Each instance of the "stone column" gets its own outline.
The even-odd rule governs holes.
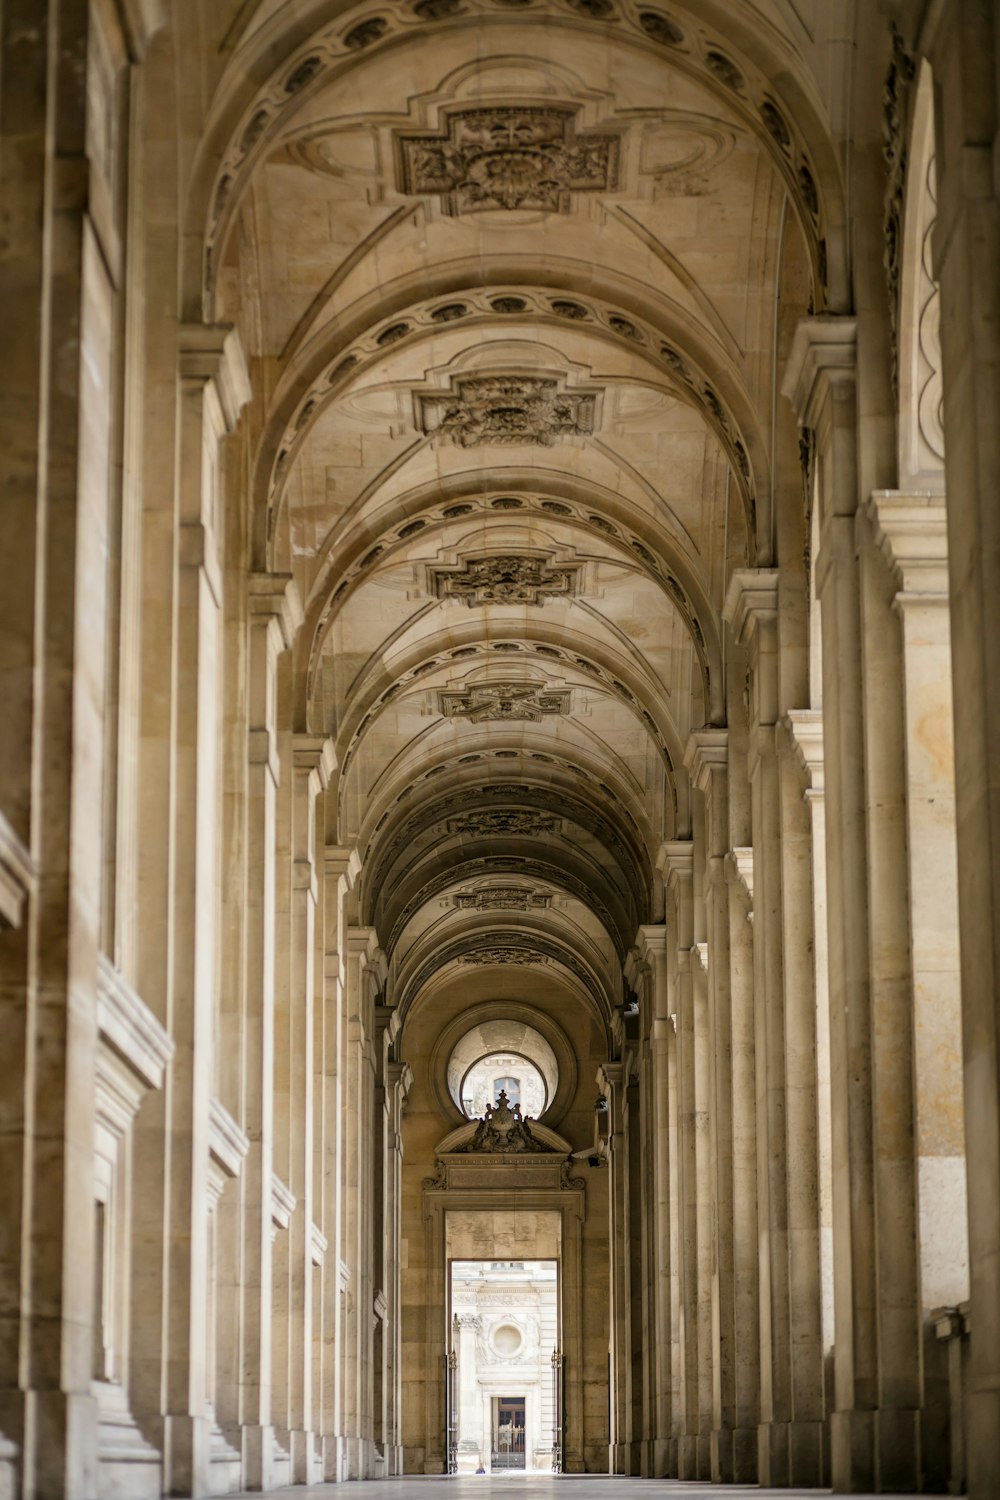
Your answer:
[[[932,247],[940,289],[956,767],[956,806],[967,1139],[971,1308],[968,1432],[969,1493],[972,1500],[1000,1495],[1000,1193],[1000,841],[1000,777],[996,772],[1000,727],[1000,587],[1000,419],[1000,190],[996,168],[998,36],[995,8],[978,0],[947,0],[934,14],[924,42],[934,71],[937,117],[938,212]]]
[[[248,879],[246,923],[247,940],[245,1106],[243,1125],[252,1143],[242,1174],[243,1237],[241,1422],[245,1484],[250,1488],[265,1489],[271,1487],[274,1439],[271,1417],[271,1302],[273,1160],[275,835],[275,802],[280,771],[276,742],[277,659],[290,648],[302,614],[296,587],[289,576],[257,574],[250,578],[248,737],[249,758],[247,844]]]
[[[729,844],[728,765],[728,731],[710,728],[696,731],[689,740],[685,760],[695,788],[704,798],[707,963],[708,993],[707,1042],[711,1070],[709,1115],[712,1123],[710,1173],[714,1206],[714,1229],[711,1326],[714,1331],[712,1408],[711,1477],[716,1482],[734,1482],[735,1379],[732,1065],[729,902],[725,865]]]
[[[750,776],[752,795],[758,1171],[758,1203],[761,1253],[761,1418],[758,1473],[761,1484],[819,1484],[822,1478],[822,1392],[814,1064],[808,1038],[815,1019],[811,969],[811,895],[786,914],[798,892],[784,890],[783,862],[794,858],[793,885],[802,879],[802,831],[793,825],[798,806],[789,799],[775,733],[779,712],[778,630],[779,583],[777,570],[739,570],[732,577],[723,613],[739,642],[751,650]]]
[[[606,1102],[610,1177],[608,1197],[609,1226],[610,1316],[610,1394],[609,1468],[612,1474],[627,1474],[629,1470],[627,1435],[629,1424],[629,1373],[631,1338],[630,1317],[628,1233],[628,1159],[626,1125],[626,1071],[623,1062],[607,1062],[598,1071],[598,1085]]]
[[[313,1480],[314,1432],[318,1425],[312,1382],[314,1309],[313,1304],[313,1231],[315,1223],[315,1111],[314,1088],[315,1060],[315,964],[318,890],[317,869],[317,813],[335,763],[332,742],[319,737],[296,735],[293,742],[292,832],[292,872],[290,936],[291,976],[290,1031],[287,1063],[289,1105],[287,1182],[299,1205],[288,1232],[290,1368],[287,1405],[293,1480],[304,1484]]]
[[[731,642],[727,675],[728,720],[727,753],[728,767],[729,851],[725,863],[728,895],[733,1167],[734,1381],[733,1475],[735,1482],[755,1483],[758,1469],[760,1306],[757,1204],[757,1145],[752,897],[751,799],[747,758],[749,709],[744,701],[746,674],[746,650]]]
[[[374,1461],[372,1433],[373,1374],[372,1365],[374,1287],[372,1283],[372,1144],[374,1109],[374,983],[381,987],[385,979],[385,962],[373,928],[353,928],[347,932],[344,998],[345,1075],[342,1101],[344,1151],[342,1180],[343,1206],[341,1255],[350,1277],[344,1332],[344,1426],[349,1479],[371,1477]]]
[[[913,981],[906,998],[911,1037],[917,1206],[917,1322],[925,1322],[930,1311],[963,1303],[968,1299],[967,1210],[961,1076],[961,993],[958,930],[958,875],[955,838],[955,790],[945,496],[876,491],[868,507],[876,541],[892,574],[895,608],[901,621],[906,763],[906,853],[909,876],[909,943]],[[933,1438],[948,1399],[943,1370],[938,1390],[926,1388],[932,1361],[925,1357],[922,1383],[912,1393],[917,1405],[939,1407],[936,1416],[926,1416],[918,1461],[943,1484],[948,1476],[946,1444]]]
[[[402,1223],[402,1115],[412,1080],[410,1066],[390,1057],[385,1062],[384,1185],[384,1214],[383,1218],[385,1318],[385,1443],[386,1475],[392,1476],[403,1473],[402,1428],[402,1389],[400,1243]]]
[[[699,1206],[699,1177],[707,1175],[706,1129],[707,1123],[707,1034],[702,1007],[696,1005],[693,951],[694,943],[693,842],[676,840],[663,845],[662,859],[674,912],[674,959],[677,1042],[676,1082],[677,1106],[679,1333],[683,1363],[683,1432],[678,1457],[679,1478],[707,1478],[710,1471],[710,1427],[703,1429],[699,1321],[710,1306],[710,1294],[704,1297],[706,1268],[699,1253],[699,1215],[711,1212],[706,1198]]]
[[[821,608],[831,1047],[835,1357],[833,1408],[830,1418],[832,1479],[835,1490],[863,1491],[876,1485],[876,1409],[878,1401],[878,1313],[872,1099],[872,1029],[860,588],[854,518],[857,506],[856,337],[853,319],[828,317],[806,320],[797,330],[783,387],[801,423],[815,432],[820,547],[815,562],[815,585]]]
[[[666,967],[667,930],[664,925],[640,926],[636,936],[636,955],[645,972],[641,1003],[648,1012],[648,1056],[645,1120],[649,1154],[643,1210],[648,1224],[647,1239],[651,1261],[648,1272],[649,1300],[643,1345],[648,1354],[648,1368],[651,1451],[645,1469],[650,1477],[665,1477],[671,1470],[670,1436],[671,1428],[670,1202],[669,1191],[672,1166],[669,1150],[668,1080],[668,1035],[673,1035],[669,1019]]]
[[[459,1401],[459,1472],[474,1472],[479,1463],[485,1464],[487,1449],[483,1425],[483,1408],[477,1376],[477,1339],[482,1329],[482,1320],[476,1313],[456,1314],[457,1331],[459,1338],[458,1359]]]
[[[346,1477],[346,1443],[344,1421],[345,1370],[344,1351],[345,1320],[350,1272],[343,1258],[344,1196],[342,1186],[344,1173],[345,1021],[345,992],[348,898],[361,870],[356,851],[327,846],[324,859],[324,1079],[323,1232],[329,1247],[324,1272],[324,1343],[322,1363],[324,1373],[323,1470],[326,1481],[335,1482]]]
[[[814,966],[816,1006],[816,1071],[820,1225],[820,1262],[822,1297],[822,1343],[825,1360],[832,1354],[834,1339],[833,1308],[833,1216],[829,989],[826,878],[826,847],[823,762],[823,718],[821,709],[791,710],[783,720],[801,759],[806,778],[805,798],[811,818]]]

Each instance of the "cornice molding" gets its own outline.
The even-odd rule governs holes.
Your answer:
[[[814,428],[821,403],[831,383],[855,382],[856,374],[857,350],[857,323],[854,317],[828,315],[803,319],[796,329],[781,386],[782,393],[790,402],[800,425]]]
[[[736,569],[731,576],[722,612],[724,620],[730,625],[739,644],[746,644],[760,624],[773,621],[777,618],[779,573],[776,568]]]
[[[862,508],[873,526],[876,543],[897,583],[899,602],[904,605],[908,602],[947,603],[949,590],[946,498],[942,493],[887,490],[874,490]]]

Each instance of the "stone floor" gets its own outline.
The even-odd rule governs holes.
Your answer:
[[[403,1491],[412,1487],[421,1500],[576,1500],[572,1491],[579,1491],[579,1500],[637,1500],[663,1492],[682,1500],[763,1500],[765,1496],[783,1500],[803,1500],[831,1494],[831,1490],[801,1489],[760,1489],[755,1486],[723,1486],[697,1482],[610,1477],[605,1475],[559,1476],[535,1474],[528,1475],[466,1476],[451,1478],[435,1476],[411,1476],[365,1483],[357,1500],[404,1500]],[[342,1499],[343,1486],[324,1485],[309,1488],[309,1500],[325,1500]],[[273,1496],[303,1497],[302,1487],[271,1492]],[[263,1500],[259,1493],[247,1500]],[[917,1500],[903,1496],[896,1500]],[[871,1496],[856,1500],[874,1500]]]

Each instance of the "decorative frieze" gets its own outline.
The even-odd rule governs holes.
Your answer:
[[[431,569],[432,589],[439,599],[462,599],[471,607],[487,604],[525,604],[540,605],[547,597],[568,597],[576,593],[579,565],[554,565],[546,559],[535,556],[504,554],[465,558],[461,569]]]
[[[545,957],[533,950],[511,946],[498,945],[493,947],[481,948],[462,955],[460,960],[464,965],[478,966],[501,965],[527,966],[545,963]]]
[[[576,134],[574,124],[577,111],[574,107],[530,106],[498,106],[450,111],[441,134],[398,137],[400,190],[407,195],[440,196],[444,212],[453,215],[484,210],[528,210],[569,213],[574,192],[607,192],[616,188],[618,176],[619,144],[617,135]]]
[[[484,682],[460,690],[448,689],[439,692],[439,710],[445,718],[467,718],[473,723],[525,721],[536,723],[546,716],[567,714],[570,710],[571,694],[569,690],[546,688],[534,683]]]
[[[531,809],[483,809],[449,819],[447,823],[448,832],[480,837],[507,835],[519,835],[535,837],[541,834],[558,834],[561,830],[561,820],[555,815]]]
[[[526,911],[531,908],[543,908],[550,905],[551,893],[524,887],[494,886],[480,888],[474,891],[456,893],[453,898],[454,904],[458,909],[484,910],[491,909]]]
[[[420,429],[463,447],[529,445],[551,446],[560,438],[589,435],[595,428],[596,392],[563,391],[557,378],[507,373],[458,379],[450,393],[417,396],[417,416]]]

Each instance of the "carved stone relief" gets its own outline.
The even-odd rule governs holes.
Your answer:
[[[579,566],[554,565],[538,557],[506,554],[465,558],[462,571],[438,569],[432,570],[433,589],[438,598],[463,599],[470,607],[491,603],[502,604],[525,603],[536,605],[548,597],[567,597],[575,593],[579,571]]]
[[[530,950],[520,948],[498,946],[487,948],[482,948],[463,955],[460,960],[463,964],[476,966],[503,965],[528,966],[545,963],[545,957]]]
[[[562,821],[554,815],[539,811],[518,809],[488,809],[469,813],[448,820],[448,832],[478,836],[503,835],[525,835],[534,836],[545,833],[559,833]]]
[[[588,435],[594,431],[596,394],[561,391],[557,379],[514,374],[464,378],[457,381],[451,394],[417,396],[418,424],[425,433],[439,436],[465,448],[483,445],[533,445],[552,446],[559,438]]]
[[[526,911],[530,909],[547,907],[551,901],[551,893],[520,887],[498,886],[481,888],[474,891],[456,893],[453,899],[456,908],[479,910],[493,909]]]
[[[570,711],[571,694],[569,689],[548,689],[532,683],[484,682],[458,690],[443,689],[439,694],[439,710],[445,718],[464,718],[476,723],[491,721],[517,721],[538,722],[545,716],[566,714]]]
[[[400,189],[404,194],[440,196],[445,213],[454,215],[488,209],[524,209],[569,213],[572,192],[610,192],[617,184],[619,143],[617,135],[575,134],[573,107],[497,106],[450,112],[441,135],[399,136]]]
[[[522,1116],[519,1104],[511,1105],[505,1090],[500,1090],[495,1106],[487,1103],[484,1116],[479,1122],[471,1141],[456,1149],[456,1153],[482,1154],[535,1153],[551,1152],[554,1148],[545,1145],[533,1136],[530,1118]]]
[[[906,165],[906,133],[909,105],[910,88],[915,72],[915,61],[894,24],[892,28],[893,48],[892,59],[883,92],[883,153],[886,169],[886,180],[883,210],[884,226],[884,265],[889,295],[889,309],[892,350],[892,375],[894,390],[898,391],[898,344],[899,290],[901,266],[901,233]]]

